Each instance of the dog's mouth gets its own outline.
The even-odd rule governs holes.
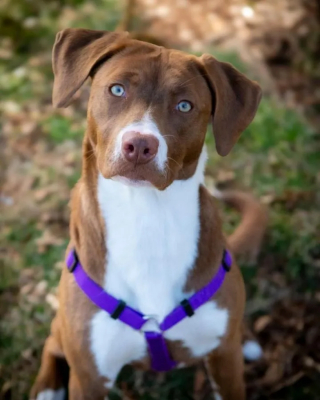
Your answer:
[[[168,179],[168,174],[159,172],[154,168],[145,168],[141,168],[126,170],[119,170],[112,174],[109,178],[113,180],[129,186],[138,188],[143,187],[155,188],[159,190],[163,190],[171,183]]]
[[[171,170],[160,171],[153,162],[143,165],[139,165],[135,166],[130,163],[120,160],[115,163],[105,163],[102,168],[99,169],[105,179],[111,179],[114,181],[120,182],[128,186],[141,187],[146,187],[155,188],[159,190],[163,190],[172,183],[174,177]]]

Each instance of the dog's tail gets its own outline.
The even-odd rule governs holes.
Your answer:
[[[228,245],[235,256],[246,256],[249,263],[255,263],[257,257],[259,253],[262,241],[266,229],[268,218],[267,208],[259,202],[254,196],[249,193],[231,189],[221,190],[215,189],[211,192],[216,198],[220,199],[225,203],[240,212],[241,216],[241,221],[236,229],[227,239]]]

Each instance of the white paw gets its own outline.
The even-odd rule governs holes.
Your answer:
[[[245,360],[250,361],[256,361],[263,357],[263,351],[261,347],[256,341],[252,340],[249,340],[245,342],[242,349]]]
[[[65,400],[65,389],[63,388],[61,388],[57,390],[47,389],[43,391],[38,394],[36,400]]]

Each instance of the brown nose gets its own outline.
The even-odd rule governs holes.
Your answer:
[[[125,158],[136,165],[143,164],[150,162],[156,155],[158,150],[159,142],[155,136],[147,134],[143,134],[143,135],[138,132],[131,131],[125,133],[122,140],[122,153]]]

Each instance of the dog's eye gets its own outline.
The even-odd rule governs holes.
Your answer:
[[[118,84],[117,84],[110,86],[110,92],[115,96],[120,97],[124,96],[125,92],[125,90],[123,86]]]
[[[177,104],[176,109],[181,112],[187,113],[188,112],[192,109],[192,106],[190,102],[186,101],[182,101]]]

